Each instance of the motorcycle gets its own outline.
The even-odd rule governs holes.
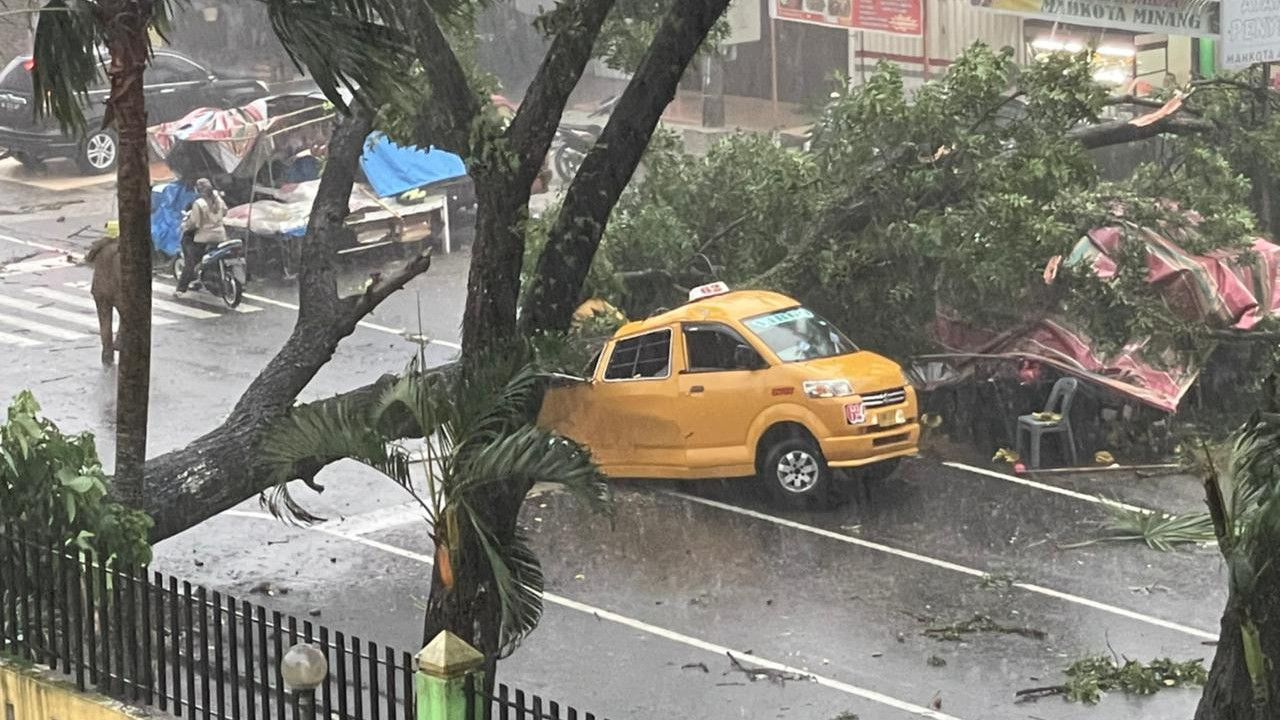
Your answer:
[[[559,127],[556,135],[558,142],[553,161],[556,174],[563,180],[571,180],[578,166],[595,143],[603,130],[602,126],[595,124],[578,125],[566,124]],[[589,116],[593,118],[604,116],[610,113],[618,101],[619,96],[614,96],[601,102]]]
[[[231,239],[218,244],[215,248],[207,251],[201,261],[192,284],[192,289],[202,289],[218,297],[230,308],[235,308],[240,304],[247,279],[247,266],[243,241],[239,239]],[[175,278],[180,277],[186,262],[183,254],[180,250],[173,260],[173,271]],[[195,287],[196,282],[200,284],[200,288]]]

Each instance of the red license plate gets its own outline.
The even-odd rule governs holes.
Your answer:
[[[866,419],[865,409],[862,403],[850,403],[844,405],[844,412],[847,424],[854,425],[862,424]]]

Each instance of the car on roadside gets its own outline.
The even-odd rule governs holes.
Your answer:
[[[545,396],[538,423],[586,445],[605,474],[617,478],[695,479],[756,476],[775,499],[789,506],[823,505],[839,494],[835,471],[858,471],[865,476],[888,477],[902,458],[917,455],[920,434],[916,395],[898,363],[857,347],[839,329],[791,297],[768,291],[730,291],[721,282],[691,290],[691,301],[680,307],[621,327],[605,345],[582,378],[558,376]]]
[[[33,112],[32,56],[22,55],[9,62],[0,73],[0,157],[12,156],[26,166],[40,168],[48,158],[70,158],[84,175],[104,173],[115,169],[119,143],[115,131],[102,125],[109,88],[104,75],[89,91],[85,104],[86,130],[81,133],[65,133],[52,118],[35,119]],[[144,84],[149,123],[154,124],[175,120],[200,107],[236,107],[268,94],[267,86],[258,80],[222,78],[190,58],[174,51],[161,49],[156,51],[146,70]]]

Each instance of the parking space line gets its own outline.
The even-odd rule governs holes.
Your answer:
[[[741,664],[807,676],[816,684],[930,720],[961,720],[955,716],[844,682],[812,673],[808,671],[651,624],[549,592],[543,592],[544,599],[551,603],[678,643],[723,657],[730,653]],[[355,535],[322,525],[306,528],[312,530],[428,565],[434,564],[431,557],[372,539]],[[228,509],[223,515],[270,521],[276,523],[281,522],[271,514]]]
[[[69,253],[66,249],[46,244],[28,240],[21,239],[0,233],[0,240],[3,240],[33,248],[38,249],[56,252],[73,257],[76,257],[71,253]]]
[[[1060,495],[1087,502],[1103,505],[1130,512],[1150,515],[1157,511],[1102,497],[1075,491],[1000,472],[956,462],[947,461],[940,463],[944,466],[971,473],[985,476],[1035,489]]]
[[[673,491],[657,491],[663,494],[680,499],[823,537],[974,577],[988,577],[988,572],[905,550],[797,522],[726,503]],[[1185,634],[1202,640],[1217,641],[1218,635],[1210,632],[1075,595],[1030,583],[1014,582],[1011,586],[1030,592],[1098,610],[1111,614]]]

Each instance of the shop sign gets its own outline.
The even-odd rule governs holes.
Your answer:
[[[1253,64],[1280,61],[1280,0],[1222,0],[1221,7],[1222,19],[1221,68],[1231,70],[1244,69]]]
[[[1197,3],[1186,0],[969,0],[973,6],[994,12],[1091,27],[1126,30],[1138,32],[1179,36],[1210,37],[1218,34],[1218,2]]]
[[[832,27],[917,37],[922,36],[923,24],[923,0],[769,0],[770,17]]]

